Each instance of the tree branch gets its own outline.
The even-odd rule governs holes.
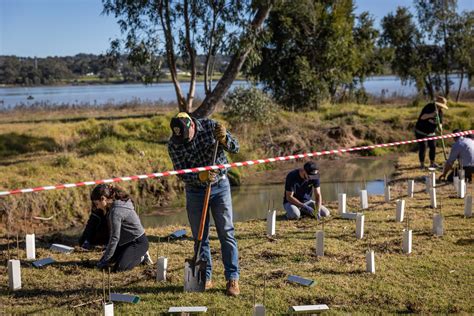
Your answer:
[[[258,33],[258,32],[269,13],[272,6],[269,0],[260,7],[250,25],[249,31],[241,39],[240,48],[232,58],[226,70],[212,92],[206,96],[200,107],[192,114],[197,117],[206,117],[213,113],[217,105],[222,99],[228,90],[238,74],[254,43],[246,43],[252,37],[252,33]]]

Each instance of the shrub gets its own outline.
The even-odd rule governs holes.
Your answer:
[[[277,107],[272,101],[270,97],[262,91],[255,87],[248,88],[236,87],[224,100],[225,117],[233,123],[246,123],[257,122],[266,125],[271,124],[274,120]]]

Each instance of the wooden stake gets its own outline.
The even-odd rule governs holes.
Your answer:
[[[19,234],[17,230],[16,240],[17,246],[17,259],[20,259],[19,250]]]

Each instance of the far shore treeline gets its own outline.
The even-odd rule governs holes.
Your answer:
[[[439,1],[413,0],[413,12],[406,7],[399,7],[381,19],[380,28],[376,27],[375,19],[369,12],[355,13],[355,0],[331,1],[260,1],[254,8],[251,0],[241,7],[213,7],[205,4],[197,11],[186,11],[178,4],[170,4],[168,11],[150,7],[149,1],[134,6],[123,0],[103,0],[105,14],[116,15],[126,40],[112,40],[109,53],[102,55],[80,54],[75,56],[38,58],[34,57],[0,56],[0,85],[42,85],[102,83],[107,82],[126,83],[172,81],[176,88],[179,109],[201,116],[208,116],[236,78],[257,82],[278,103],[288,109],[317,109],[322,102],[337,103],[351,101],[366,103],[368,98],[363,82],[370,76],[394,74],[404,82],[416,85],[419,96],[433,97],[440,94],[459,101],[463,80],[471,83],[474,72],[474,10],[458,12],[456,0]],[[199,111],[193,104],[194,92],[184,93],[179,86],[179,81],[205,80],[206,96]],[[150,31],[158,26],[160,19],[168,31],[159,36]],[[448,77],[457,73],[460,77],[459,85],[453,83]],[[252,19],[243,16],[247,9],[255,13]],[[221,85],[212,86],[212,81],[220,78]]]

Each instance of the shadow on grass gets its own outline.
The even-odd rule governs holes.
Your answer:
[[[41,151],[53,152],[61,148],[52,138],[46,137],[35,137],[16,133],[0,134],[0,159],[21,154],[30,153]]]
[[[460,239],[455,242],[456,245],[462,245],[460,246],[470,245],[474,244],[474,239],[472,238],[468,238],[464,239]]]
[[[357,275],[366,273],[366,271],[361,269],[352,270],[348,271],[341,271],[333,269],[327,268],[323,268],[317,267],[312,270],[312,272],[314,272],[323,274],[338,275]]]

